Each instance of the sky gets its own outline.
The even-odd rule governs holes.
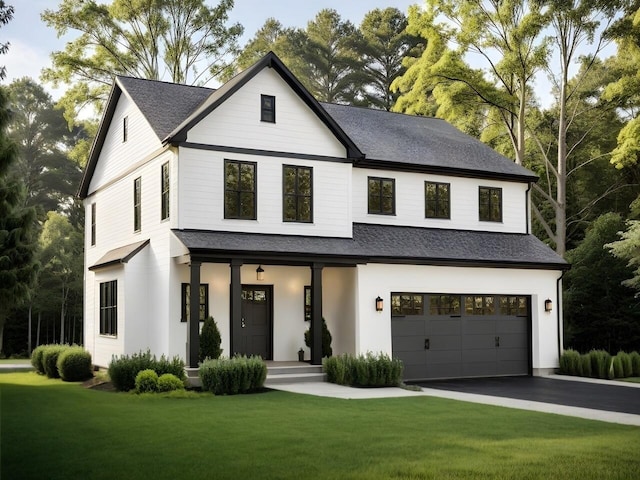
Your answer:
[[[0,43],[10,42],[9,52],[0,57],[0,64],[6,65],[7,75],[3,83],[7,84],[15,79],[30,76],[39,82],[40,70],[50,65],[50,53],[63,50],[66,42],[74,38],[73,31],[62,38],[57,38],[55,30],[46,26],[40,19],[40,15],[45,9],[56,10],[61,0],[6,0],[6,4],[13,5],[15,10],[13,19],[6,25],[0,28]],[[240,22],[245,28],[245,33],[240,44],[244,45],[264,23],[267,18],[272,17],[277,19],[286,27],[304,27],[322,8],[333,8],[340,14],[343,20],[349,20],[358,25],[368,11],[378,8],[395,7],[407,14],[409,5],[420,3],[421,0],[241,0],[235,0],[235,5],[230,14],[229,23]],[[62,89],[55,90],[45,85],[56,99],[62,94]],[[211,5],[216,0],[206,0]],[[110,0],[101,0],[102,4]]]

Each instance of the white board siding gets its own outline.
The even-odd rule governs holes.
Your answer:
[[[527,184],[501,181],[416,173],[353,168],[353,222],[452,229],[522,233],[527,233]],[[368,177],[395,178],[396,204],[396,215],[380,215],[368,213]],[[450,219],[425,219],[424,181],[450,183]],[[495,187],[502,188],[503,222],[490,222],[478,221],[479,186]]]
[[[179,196],[178,228],[300,235],[347,237],[352,236],[351,201],[351,165],[338,162],[305,160],[299,159],[216,152],[181,147],[179,153]],[[224,219],[224,160],[257,162],[257,220]],[[283,222],[283,165],[313,167],[313,223]]]
[[[398,265],[370,264],[357,266],[357,296],[358,324],[356,328],[356,353],[377,352],[381,351],[391,355],[391,292],[425,293],[531,295],[532,334],[532,366],[535,372],[558,367],[558,325],[557,314],[560,307],[556,292],[556,282],[561,273],[556,271],[476,268],[441,267]],[[379,294],[384,300],[384,312],[375,312],[375,299]],[[554,310],[548,313],[544,311],[544,302],[547,298],[553,300]]]
[[[345,158],[346,149],[303,101],[291,89],[278,74],[271,69],[264,69],[196,125],[188,133],[188,142],[263,150],[338,157]],[[260,100],[262,94],[276,96],[276,123],[260,122]]]
[[[99,188],[116,178],[124,172],[131,166],[140,161],[161,147],[161,143],[140,111],[124,92],[118,102],[102,148],[99,155],[97,165],[90,182],[89,193],[95,192]],[[123,143],[123,119],[126,115],[128,119],[128,140]]]

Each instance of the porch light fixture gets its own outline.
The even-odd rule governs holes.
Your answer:
[[[257,281],[263,281],[264,279],[264,270],[261,265],[256,269],[256,275]]]
[[[383,310],[383,299],[379,296],[378,296],[375,301],[376,311],[378,312],[382,312]]]
[[[544,303],[545,312],[551,312],[553,307],[553,303],[551,299],[546,299]]]

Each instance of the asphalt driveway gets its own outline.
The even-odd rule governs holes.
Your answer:
[[[562,380],[542,377],[499,377],[495,378],[483,378],[427,381],[414,383],[425,388],[436,389],[524,400],[591,409],[640,415],[640,388]]]

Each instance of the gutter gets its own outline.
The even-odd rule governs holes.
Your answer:
[[[558,306],[557,310],[557,314],[558,342],[558,360],[560,360],[563,351],[562,338],[561,333],[563,329],[562,322],[561,310],[563,306],[561,300],[561,289],[560,285],[564,275],[567,271],[563,270],[560,276],[557,280],[556,285],[556,295]]]

